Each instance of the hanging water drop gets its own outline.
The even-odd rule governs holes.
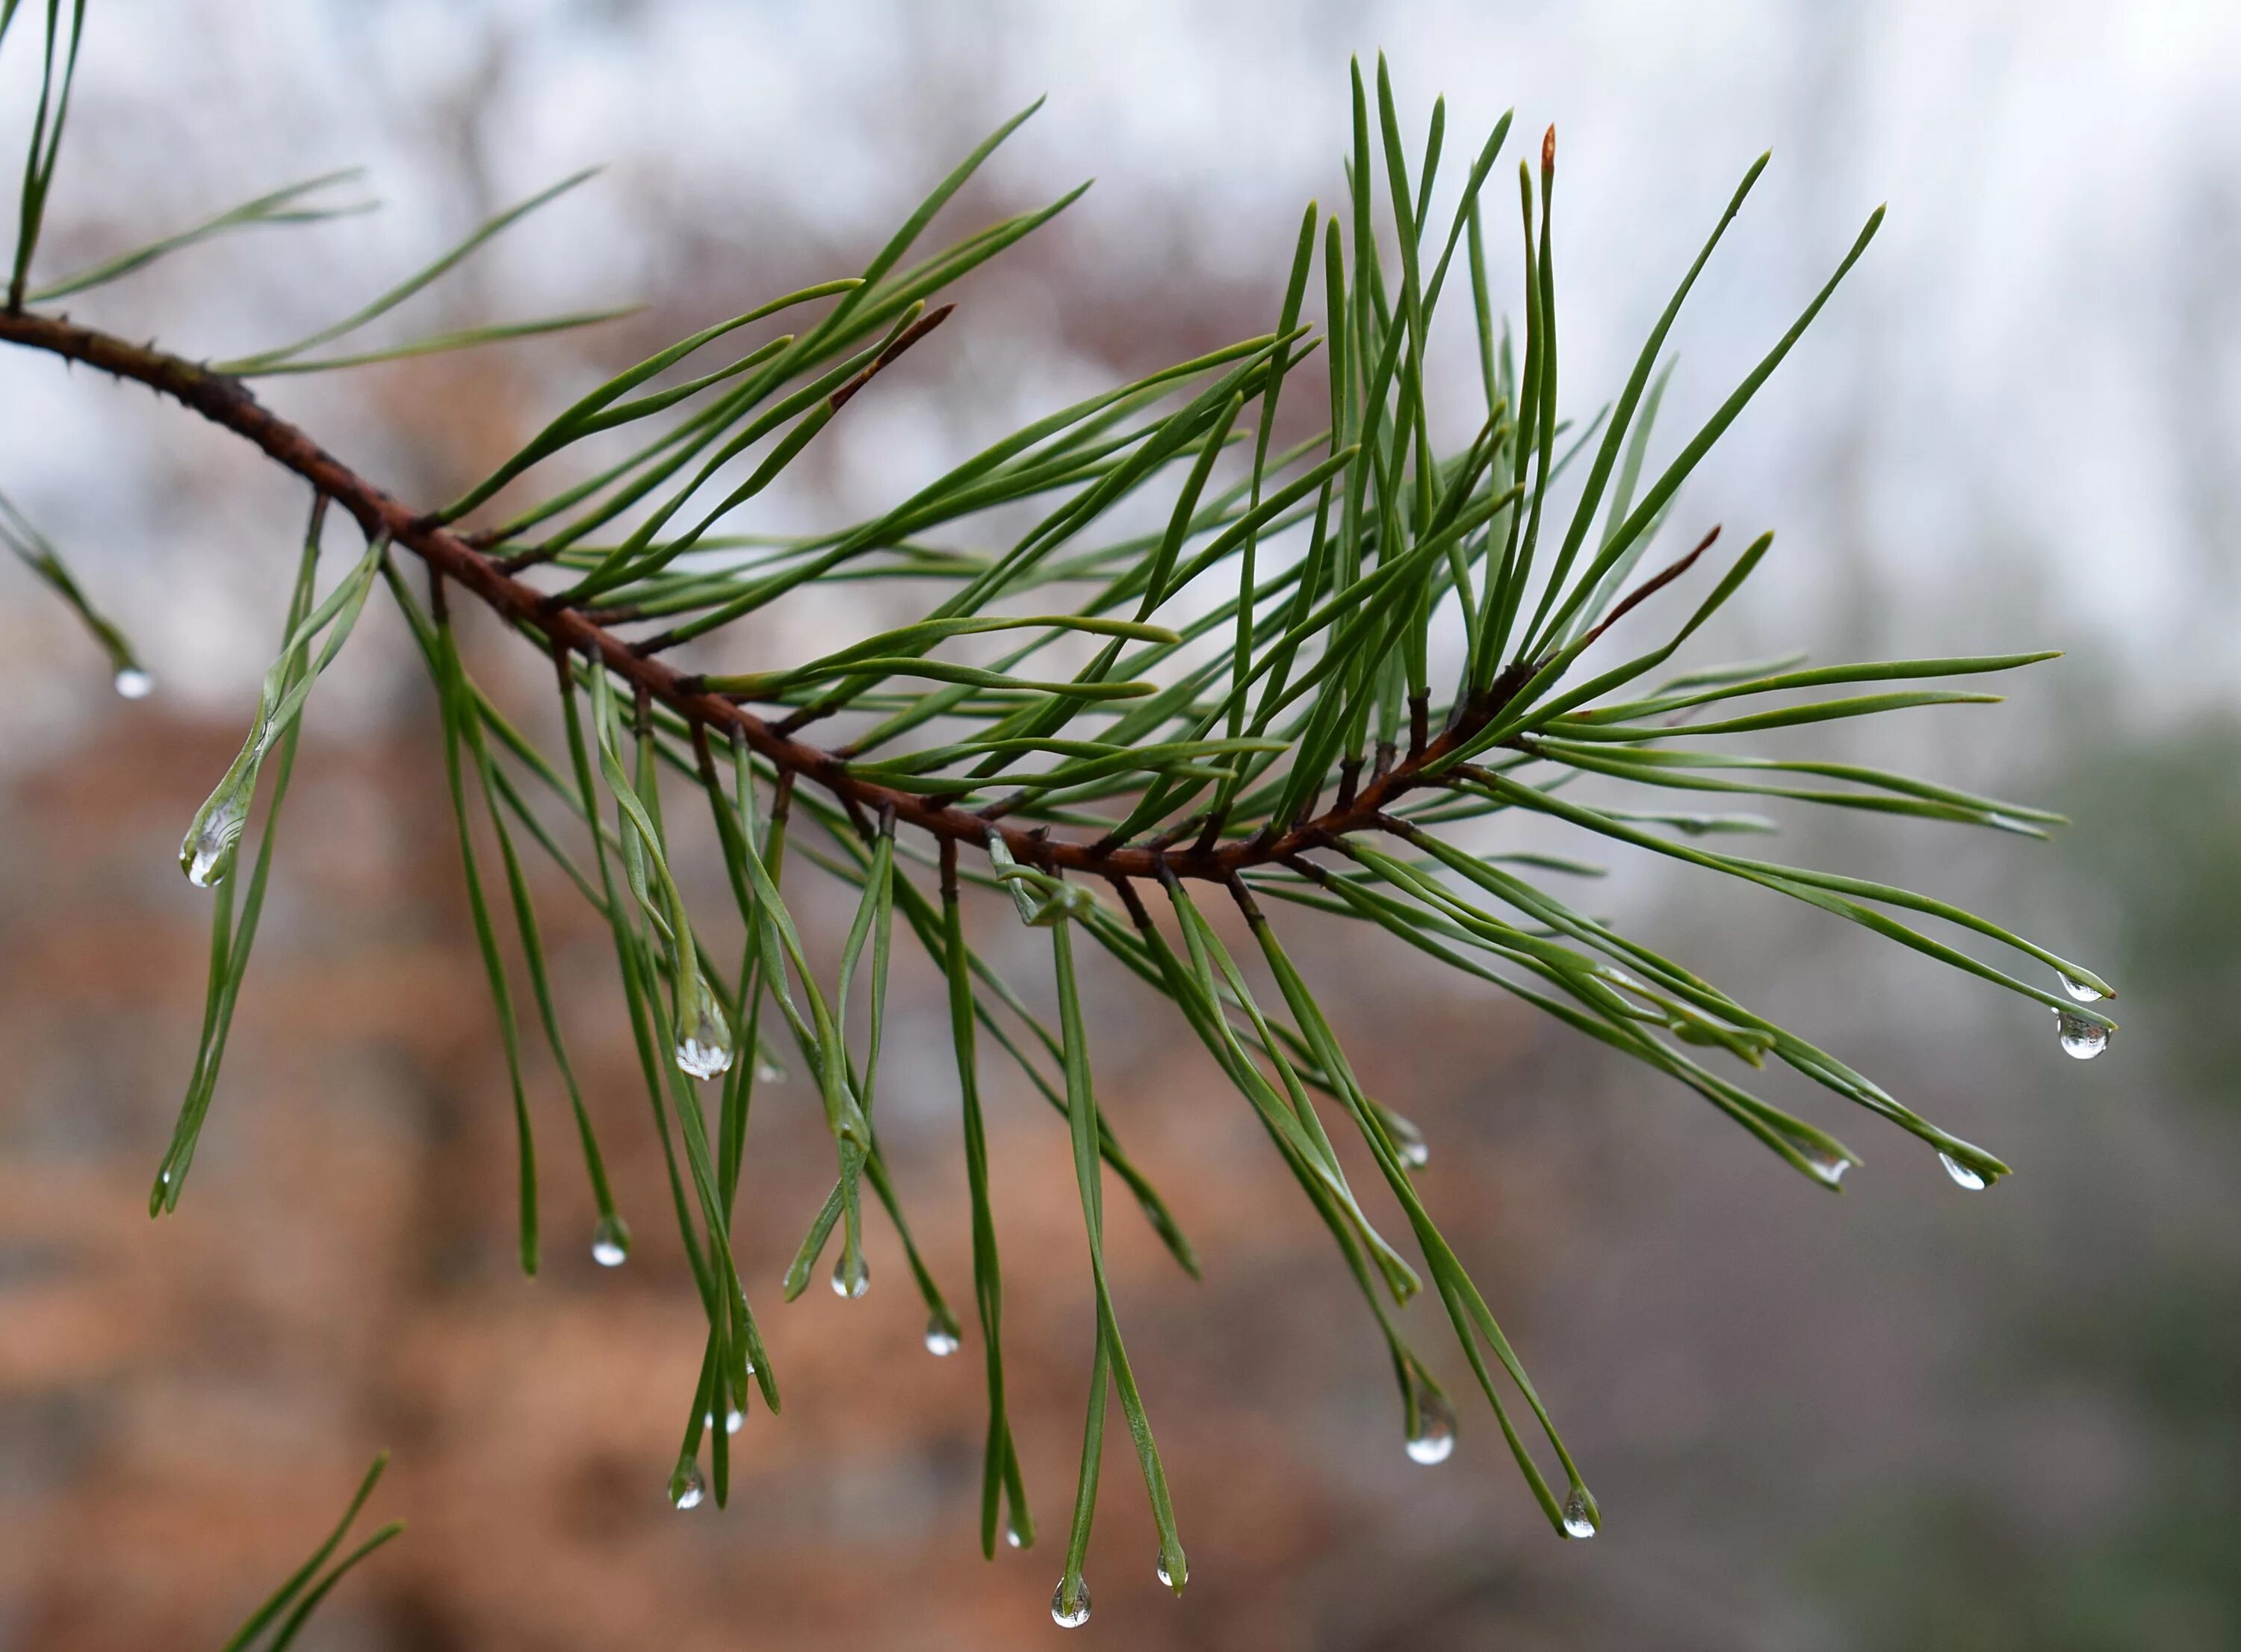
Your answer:
[[[739,1433],[744,1425],[746,1419],[744,1411],[736,1407],[726,1411],[724,1426],[726,1435],[734,1435]]]
[[[116,692],[124,699],[133,700],[144,699],[151,693],[155,686],[155,679],[150,672],[136,666],[127,666],[117,670],[113,679]]]
[[[670,1493],[673,1507],[679,1511],[689,1511],[698,1507],[705,1497],[705,1482],[697,1462],[682,1463],[670,1482]]]
[[[593,1260],[603,1267],[614,1267],[622,1265],[627,1257],[630,1240],[628,1228],[620,1217],[611,1214],[599,1219],[595,1227],[591,1248]]]
[[[2093,1002],[2101,999],[2105,995],[2098,989],[2063,973],[2060,977],[2062,986],[2070,998],[2080,1002]]]
[[[1593,1505],[1583,1487],[1574,1486],[1563,1508],[1562,1523],[1566,1536],[1574,1539],[1592,1538],[1596,1535],[1598,1527]]]
[[[198,887],[211,887],[222,875],[218,870],[224,846],[206,833],[195,845],[187,873],[190,881]]]
[[[775,1062],[765,1059],[757,1065],[754,1075],[757,1082],[773,1084],[785,1081],[788,1075],[785,1067]]]
[[[938,1314],[929,1318],[925,1334],[925,1345],[928,1352],[937,1357],[947,1357],[955,1353],[960,1346],[960,1338],[951,1325]]]
[[[1381,1116],[1401,1164],[1410,1169],[1422,1169],[1428,1164],[1430,1155],[1428,1143],[1419,1128],[1411,1121],[1395,1114],[1383,1113]]]
[[[1982,1191],[1987,1185],[1984,1177],[1968,1165],[1948,1153],[1940,1150],[1938,1157],[1947,1174],[1958,1187],[1967,1191]]]
[[[1162,1547],[1155,1555],[1155,1575],[1161,1586],[1172,1589],[1179,1589],[1174,1570],[1171,1570],[1166,1549]],[[1185,1566],[1180,1568],[1183,1575],[1183,1582],[1187,1582],[1187,1569]]]
[[[198,887],[211,887],[224,878],[231,865],[237,844],[245,826],[251,786],[237,785],[224,794],[213,797],[197,815],[181,852],[181,864],[190,881]]]
[[[1007,1523],[1005,1535],[1007,1545],[1015,1549],[1022,1548],[1026,1546],[1024,1537],[1016,1526]]]
[[[846,1247],[836,1261],[830,1278],[835,1294],[846,1299],[861,1298],[868,1289],[869,1272],[867,1261],[859,1253],[852,1258]]]
[[[1054,1593],[1052,1606],[1052,1618],[1060,1627],[1073,1628],[1087,1623],[1091,1613],[1090,1594],[1086,1579],[1077,1580],[1074,1598],[1069,1602],[1067,1597],[1067,1583],[1063,1576]]]
[[[1852,1160],[1816,1147],[1805,1147],[1801,1149],[1811,1174],[1823,1183],[1832,1187],[1837,1187],[1850,1167]]]
[[[686,1016],[683,1034],[674,1054],[679,1067],[692,1077],[703,1080],[716,1078],[727,1071],[734,1060],[730,1032],[712,993],[706,982],[696,979],[691,1004]]]
[[[2057,1009],[2060,1043],[2064,1052],[2077,1060],[2090,1060],[2102,1053],[2109,1043],[2110,1029],[2097,1022],[2073,1013]]]
[[[1452,1453],[1455,1445],[1455,1417],[1451,1406],[1444,1395],[1428,1388],[1418,1390],[1416,1427],[1405,1443],[1407,1453],[1413,1461],[1429,1466],[1445,1461]]]

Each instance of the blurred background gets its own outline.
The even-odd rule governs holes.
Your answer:
[[[1080,203],[955,293],[959,312],[739,526],[803,532],[876,511],[1017,420],[1271,324],[1303,203],[1341,195],[1348,57],[1385,50],[1413,132],[1448,95],[1449,201],[1482,132],[1562,130],[1558,201],[1566,403],[1585,414],[1615,390],[1672,284],[1752,157],[1776,158],[1675,335],[1680,362],[1656,446],[1669,454],[1790,320],[1878,202],[1883,235],[1817,325],[1684,494],[1672,532],[1780,530],[1776,555],[1692,657],[1819,659],[2060,648],[2002,707],[1916,712],[1850,746],[2077,823],[2051,846],[1903,820],[1785,816],[1784,857],[1944,895],[2097,968],[2123,993],[2112,1052],[2090,1066],[2060,1053],[2044,1013],[1829,918],[1622,860],[1593,906],[1881,1080],[2018,1173],[1983,1197],[1960,1194],[1912,1140],[1772,1084],[1868,1160],[1836,1200],[1790,1174],[1692,1097],[1397,949],[1298,924],[1355,1062],[1433,1151],[1423,1187],[1548,1397],[1607,1514],[1590,1543],[1555,1541],[1480,1407],[1444,1466],[1408,1461],[1383,1350],[1325,1238],[1254,1124],[1173,1020],[1099,970],[1100,1096],[1205,1262],[1193,1286],[1117,1205],[1110,1225],[1120,1305],[1193,1562],[1178,1605],[1152,1578],[1153,1536],[1124,1441],[1109,1437],[1090,1644],[1274,1649],[1491,1648],[2224,1649],[2241,1643],[2241,10],[2207,0],[739,4],[735,0],[96,0],[41,267],[73,267],[271,186],[362,162],[379,215],[239,238],[89,296],[80,313],[136,338],[221,357],[279,341],[385,286],[498,206],[603,160],[599,180],[497,244],[399,320],[399,332],[622,300],[650,306],[596,331],[299,381],[265,393],[411,500],[435,502],[605,373],[684,331],[862,262],[917,197],[990,128],[1038,95],[1050,101],[937,227],[953,236],[1096,177]],[[149,699],[111,693],[99,655],[12,563],[0,567],[0,1648],[214,1647],[331,1522],[373,1451],[397,1455],[371,1509],[411,1529],[338,1590],[301,1644],[319,1649],[1006,1647],[1044,1643],[1059,1556],[1049,1542],[983,1565],[974,1545],[983,1416],[978,1346],[947,1361],[920,1348],[921,1314],[886,1229],[869,1224],[875,1289],[786,1307],[775,1283],[830,1174],[810,1087],[769,1088],[758,1106],[739,1237],[788,1402],[739,1437],[732,1508],[679,1515],[663,1490],[702,1345],[613,987],[611,953],[586,913],[540,885],[563,1013],[638,1247],[594,1267],[561,1090],[532,1053],[545,1170],[545,1265],[533,1283],[512,1267],[512,1110],[458,876],[433,705],[408,638],[380,602],[313,702],[263,933],[204,1144],[178,1214],[151,1224],[144,1194],[193,1054],[207,900],[173,859],[179,833],[224,767],[270,659],[304,498],[232,439],[150,398],[28,355],[0,361],[0,481],[138,645],[160,683]],[[1061,1125],[987,1051],[1015,1421],[1035,1511],[1056,1532],[1070,1502],[1091,1330],[1086,1260]],[[900,963],[881,1130],[933,1267],[969,1304],[964,1179],[938,983]],[[492,630],[470,631],[472,663],[501,698],[531,703],[550,676]],[[821,594],[787,621],[840,639],[893,622],[880,599]],[[25,121],[37,17],[0,57],[0,113]],[[1466,442],[1475,371],[1466,335],[1437,366]],[[1024,980],[1040,970],[1000,910],[977,933]],[[837,946],[837,892],[805,900],[813,946]],[[1490,234],[1499,289],[1516,303],[1511,237]]]

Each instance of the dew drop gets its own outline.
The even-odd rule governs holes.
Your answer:
[[[710,989],[704,980],[696,982],[688,1022],[674,1054],[679,1068],[693,1078],[705,1080],[720,1076],[733,1065],[733,1054],[729,1029]]]
[[[595,1227],[591,1247],[593,1261],[604,1267],[620,1267],[627,1258],[630,1239],[628,1228],[619,1216],[610,1214],[600,1219]]]
[[[731,1064],[728,1054],[719,1044],[712,1045],[689,1034],[678,1047],[676,1057],[679,1067],[689,1075],[699,1080],[713,1079],[726,1071]]]
[[[836,1261],[831,1275],[832,1287],[836,1294],[845,1299],[861,1298],[868,1290],[869,1273],[867,1262],[860,1253],[854,1257],[852,1269],[848,1253],[845,1247],[841,1255]]]
[[[744,1410],[735,1408],[727,1410],[725,1419],[725,1430],[727,1435],[734,1435],[739,1433],[745,1423],[746,1418]]]
[[[117,671],[113,680],[116,692],[124,699],[137,700],[149,697],[155,686],[155,680],[151,674],[143,669],[129,666]]]
[[[2090,1060],[2103,1053],[2109,1042],[2109,1029],[2098,1023],[2064,1011],[2057,1010],[2060,1044],[2064,1053],[2077,1060]]]
[[[1940,1150],[1938,1156],[1941,1163],[1951,1180],[1961,1188],[1970,1191],[1981,1191],[1987,1186],[1986,1180],[1978,1172],[1948,1153]]]
[[[754,1075],[757,1082],[773,1084],[784,1082],[788,1075],[786,1068],[773,1061],[762,1060],[756,1066]]]
[[[1007,1545],[1014,1549],[1024,1548],[1025,1540],[1017,1527],[1007,1523],[1005,1535]]]
[[[670,1493],[673,1507],[680,1511],[688,1511],[699,1507],[705,1496],[705,1481],[697,1463],[682,1464],[670,1483]]]
[[[2060,976],[2062,987],[2072,1000],[2081,1002],[2094,1002],[2104,997],[2099,990],[2064,974]]]
[[[947,1357],[955,1353],[960,1345],[959,1336],[939,1314],[929,1318],[925,1335],[925,1345],[928,1352],[937,1357]]]
[[[1428,1388],[1420,1390],[1417,1400],[1417,1425],[1405,1444],[1410,1460],[1427,1466],[1444,1462],[1452,1453],[1455,1445],[1455,1417],[1451,1406],[1444,1395]]]
[[[1076,1582],[1074,1596],[1070,1602],[1067,1598],[1067,1584],[1063,1576],[1053,1594],[1052,1615],[1054,1622],[1064,1628],[1079,1627],[1087,1622],[1091,1610],[1090,1591],[1085,1579]]]
[[[1383,1120],[1401,1163],[1410,1169],[1422,1169],[1428,1164],[1430,1156],[1428,1146],[1420,1129],[1413,1122],[1395,1114],[1383,1114]]]
[[[1155,1575],[1161,1586],[1172,1589],[1177,1589],[1177,1582],[1174,1574],[1171,1571],[1166,1553],[1163,1547],[1155,1555]],[[1184,1567],[1184,1582],[1187,1582],[1187,1569]]]
[[[244,829],[258,774],[253,765],[238,772],[231,772],[196,815],[180,852],[180,863],[191,882],[198,887],[210,887],[222,880],[231,868],[236,846]]]
[[[1847,1171],[1851,1167],[1851,1160],[1810,1147],[1801,1148],[1810,1173],[1818,1180],[1832,1187],[1837,1187]]]
[[[1562,1524],[1567,1536],[1575,1539],[1589,1539],[1596,1535],[1598,1528],[1593,1507],[1584,1488],[1575,1486],[1563,1508]]]

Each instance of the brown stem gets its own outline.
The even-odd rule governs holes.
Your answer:
[[[1176,876],[1231,884],[1239,872],[1298,854],[1329,839],[1376,826],[1381,813],[1420,782],[1424,770],[1483,727],[1531,673],[1515,667],[1438,737],[1376,774],[1358,793],[1344,780],[1334,807],[1286,831],[1217,846],[1200,843],[1185,851],[1053,838],[1045,827],[994,826],[983,816],[940,800],[890,789],[849,772],[842,754],[800,741],[612,634],[579,612],[513,577],[503,562],[425,514],[416,512],[326,451],[306,432],[264,407],[244,382],[150,346],[138,345],[63,318],[24,313],[0,313],[0,341],[49,353],[147,386],[240,436],[349,512],[369,538],[382,533],[420,558],[435,576],[452,581],[510,621],[542,637],[557,654],[576,653],[603,665],[643,700],[659,700],[690,724],[733,731],[777,770],[782,787],[802,777],[814,782],[860,818],[887,813],[948,844],[985,845],[991,829],[1000,831],[1014,857],[1028,865],[1110,879]],[[1360,767],[1355,759],[1344,770],[1348,781]]]

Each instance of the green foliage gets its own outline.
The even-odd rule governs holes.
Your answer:
[[[143,698],[154,684],[124,634],[91,603],[60,553],[4,494],[0,494],[0,541],[39,579],[55,593],[106,653],[119,692],[129,698]]]
[[[932,301],[1080,195],[916,253],[936,215],[1030,109],[966,158],[858,275],[808,287],[697,331],[592,389],[442,512],[408,518],[358,479],[297,465],[368,529],[365,558],[315,604],[316,523],[256,728],[189,836],[185,862],[220,891],[204,1046],[154,1202],[171,1208],[204,1123],[270,859],[271,820],[237,921],[226,875],[268,752],[278,743],[276,816],[305,697],[382,574],[430,663],[471,906],[498,1013],[519,1139],[521,1261],[538,1259],[533,1121],[500,935],[480,880],[470,777],[499,857],[532,996],[579,1128],[608,1262],[627,1247],[552,1006],[519,830],[606,920],[679,1229],[709,1325],[671,1495],[697,1504],[704,1435],[724,1502],[728,1432],[707,1421],[779,1395],[730,1236],[766,1024],[784,1031],[814,1080],[836,1156],[833,1181],[783,1279],[792,1300],[839,1232],[835,1290],[864,1291],[864,1183],[900,1235],[939,1354],[961,1330],[912,1240],[873,1122],[895,917],[947,980],[962,1100],[977,1313],[989,1379],[980,1542],[993,1555],[1000,1505],[1020,1547],[1034,1537],[1005,1407],[999,1241],[977,1065],[985,1033],[1068,1122],[1097,1312],[1081,1467],[1055,1612],[1080,1612],[1109,1391],[1134,1441],[1174,1588],[1188,1576],[1167,1484],[1104,1270],[1104,1171],[1112,1170],[1187,1273],[1197,1261],[1174,1215],[1123,1152],[1094,1094],[1078,941],[1165,997],[1242,1098],[1330,1234],[1391,1353],[1411,1455],[1442,1457],[1453,1411],[1401,1317],[1428,1281],[1528,1486],[1557,1533],[1592,1536],[1601,1511],[1490,1306],[1417,1191],[1422,1135],[1371,1092],[1263,903],[1302,905],[1432,956],[1678,1080],[1799,1173],[1833,1190],[1856,1154],[1730,1077],[1775,1061],[1930,1144],[1965,1186],[2007,1174],[2000,1160],[1917,1115],[1852,1067],[1569,902],[1543,880],[1598,870],[1561,855],[1491,852],[1451,828],[1551,821],[1809,903],[2057,1012],[2066,1034],[2106,1041],[2099,978],[2045,948],[1926,894],[1706,847],[1708,834],[1770,830],[1763,818],[1648,808],[1670,789],[1780,798],[2040,836],[2057,816],[1859,765],[1703,751],[1697,741],[1993,698],[1918,684],[2019,669],[2049,655],[1716,666],[1654,678],[1769,554],[1761,535],[1648,650],[1611,665],[1602,639],[1713,554],[1717,531],[1629,590],[1690,475],[1786,357],[1875,235],[1879,209],[1801,314],[1662,469],[1649,464],[1669,330],[1765,164],[1751,164],[1609,405],[1576,427],[1560,413],[1553,129],[1520,171],[1522,360],[1492,291],[1482,197],[1510,127],[1506,115],[1477,155],[1442,232],[1430,221],[1446,110],[1412,155],[1381,60],[1371,90],[1356,68],[1344,211],[1306,211],[1272,331],[1058,411],[982,450],[872,519],[807,538],[769,540],[723,530],[952,311]],[[680,676],[663,658],[690,644],[712,665],[726,628],[808,588],[865,579],[906,580],[930,594],[921,619],[796,665]],[[556,659],[566,759],[546,757],[474,682],[450,611],[464,590]],[[346,366],[582,321],[518,323],[334,358],[311,353],[385,314],[579,177],[512,208],[338,323],[214,369],[230,376]],[[1435,447],[1427,386],[1439,304],[1462,247],[1484,416],[1460,453]],[[727,969],[688,906],[664,810],[680,786],[711,811],[737,913],[739,960]],[[1006,892],[1020,922],[1050,932],[1056,1031],[973,950],[963,912],[965,886]],[[784,876],[795,859],[856,891],[856,917],[836,955],[795,921]],[[304,184],[46,289],[77,291],[217,229],[288,217]],[[1314,362],[1328,381],[1328,428],[1282,450],[1273,438],[1285,385]],[[1890,915],[1896,908],[2020,953],[2077,987],[2061,995]],[[1384,1195],[1358,1193],[1323,1120],[1328,1104],[1358,1138]],[[1167,488],[1163,528],[1115,535],[1121,506]],[[985,662],[940,656],[956,639],[1017,632]],[[425,613],[398,569],[403,550],[430,565]],[[1418,1261],[1379,1229],[1374,1207],[1400,1213]],[[673,383],[667,376],[721,345],[731,358]],[[752,328],[785,311],[795,331],[754,342]],[[1763,700],[1862,683],[1874,692]]]
[[[385,1450],[376,1456],[338,1523],[320,1547],[250,1616],[220,1649],[224,1652],[280,1652],[293,1644],[306,1622],[331,1590],[355,1566],[405,1530],[404,1521],[386,1523],[321,1575],[321,1569],[338,1548],[388,1465],[389,1454]]]

